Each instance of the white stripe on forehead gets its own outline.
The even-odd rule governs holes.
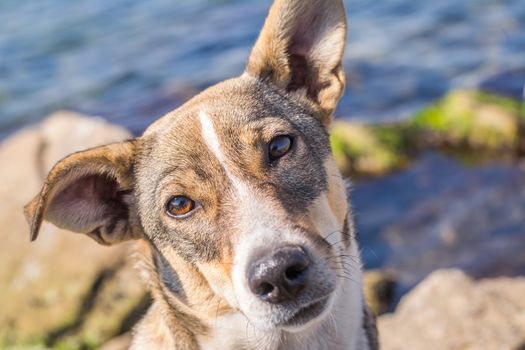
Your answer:
[[[220,163],[232,185],[237,197],[237,203],[243,203],[239,205],[239,212],[249,222],[253,223],[253,218],[260,217],[263,212],[271,213],[272,212],[264,209],[262,203],[264,202],[262,198],[257,195],[257,191],[249,186],[245,181],[233,174],[228,165],[224,154],[221,149],[219,139],[212,122],[211,118],[202,110],[199,115],[202,137],[205,143],[212,153]]]
[[[211,118],[203,111],[199,111],[199,121],[200,119],[202,137],[205,143],[212,153],[217,159],[224,170],[227,176],[230,180],[232,184],[238,195],[243,196],[249,196],[250,192],[246,183],[245,183],[231,172],[226,161],[226,159],[221,149],[219,139],[214,127]]]
[[[219,139],[217,135],[211,119],[204,111],[199,111],[199,118],[201,126],[202,137],[205,143],[213,154],[217,159],[227,174],[231,180],[233,176],[228,168],[223,154],[220,147]]]

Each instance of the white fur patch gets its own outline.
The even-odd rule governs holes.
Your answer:
[[[220,148],[219,140],[212,122],[208,115],[202,110],[199,114],[199,118],[201,126],[202,134],[204,140],[209,149],[210,149],[216,158],[217,158],[224,169],[227,170],[226,164],[224,160],[224,156]]]
[[[202,110],[199,114],[199,118],[201,126],[203,140],[212,153],[220,163],[226,174],[236,190],[238,195],[249,196],[248,186],[232,173],[227,164],[226,159],[221,149],[218,135],[217,134],[213,125],[213,123],[209,116]]]
[[[343,222],[339,220],[331,209],[328,197],[326,193],[324,193],[315,199],[310,208],[309,213],[310,217],[314,219],[313,224],[318,232],[332,245],[341,246],[342,238],[342,233],[340,232]]]

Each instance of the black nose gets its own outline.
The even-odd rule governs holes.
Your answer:
[[[306,284],[310,261],[304,250],[299,247],[285,247],[271,253],[252,263],[248,271],[248,281],[251,291],[262,300],[272,303],[279,303],[288,300],[292,300],[296,298],[299,292],[303,289]]]

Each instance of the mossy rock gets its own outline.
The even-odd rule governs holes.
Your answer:
[[[397,282],[393,273],[381,270],[370,270],[365,271],[363,279],[365,299],[372,312],[376,315],[380,315],[385,313],[389,310],[392,303]]]
[[[77,311],[75,320],[64,328],[55,330],[47,340],[56,349],[97,349],[104,343],[115,336],[129,330],[144,313],[149,305],[149,298],[130,261],[127,262],[113,271],[108,271],[101,284],[96,296],[88,303],[91,305],[82,305]]]
[[[439,101],[427,107],[416,113],[409,123],[410,128],[416,133],[420,143],[424,146],[445,146],[489,151],[512,150],[516,149],[519,141],[520,133],[520,125],[525,111],[519,102],[512,99],[477,91],[459,90],[451,92]]]
[[[405,166],[419,153],[428,149],[440,150],[452,154],[461,155],[463,159],[480,158],[485,159],[501,155],[501,151],[505,151],[507,155],[516,155],[523,152],[525,145],[523,138],[525,107],[515,100],[478,91],[458,90],[451,92],[441,99],[418,112],[408,121],[395,124],[366,124],[349,121],[339,121],[334,124],[331,131],[331,144],[335,159],[340,169],[345,175],[370,176],[382,175]]]
[[[133,243],[125,243],[112,247],[102,247],[83,235],[67,232],[47,223],[43,225],[39,239],[31,244],[28,238],[28,226],[21,209],[41,188],[43,176],[54,162],[69,153],[101,144],[114,142],[131,137],[129,132],[100,120],[65,112],[60,112],[45,120],[42,125],[22,131],[2,141],[0,145],[0,162],[4,165],[0,177],[3,184],[0,188],[0,199],[4,205],[0,207],[0,237],[3,243],[0,247],[1,264],[0,271],[0,349],[73,349],[95,347],[100,343],[125,331],[123,323],[142,301],[144,290],[137,273],[128,260]]]
[[[17,345],[15,346],[1,346],[0,348],[6,350],[48,350],[49,348],[43,345]]]
[[[12,305],[5,305],[5,313],[0,319],[0,349],[42,349],[46,348],[61,349],[94,349],[115,336],[128,330],[146,308],[148,299],[144,287],[130,261],[113,263],[110,268],[104,268],[92,277],[92,284],[78,284],[85,289],[64,292],[64,286],[76,284],[70,277],[55,273],[55,278],[45,277],[49,282],[48,286],[41,284],[36,288],[20,293],[20,298],[11,298]],[[79,272],[76,278],[81,281],[90,280]],[[58,289],[56,296],[46,297],[49,292]],[[42,297],[34,296],[41,291]],[[16,308],[21,311],[16,314]]]
[[[411,139],[410,134],[404,125],[369,125],[348,121],[339,121],[334,124],[331,131],[331,146],[337,164],[341,171],[346,175],[354,174],[361,175],[369,175],[378,176],[389,172],[394,169],[401,167],[408,162],[409,146]]]

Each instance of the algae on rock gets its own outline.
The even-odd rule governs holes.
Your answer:
[[[420,134],[419,139],[425,144],[423,137],[427,136],[432,139],[436,146],[445,145],[459,147],[466,147],[476,150],[496,151],[503,150],[512,150],[516,148],[519,137],[519,128],[522,121],[523,109],[518,101],[477,91],[459,90],[453,91],[437,102],[423,109],[414,115],[410,122],[416,133]]]
[[[371,175],[375,176],[384,174],[394,169],[402,167],[408,160],[410,138],[406,135],[406,131],[404,125],[368,125],[346,121],[335,122],[331,130],[331,145],[335,160],[342,173],[346,175],[354,174],[361,175]]]
[[[516,156],[525,152],[523,131],[525,120],[525,106],[513,99],[478,91],[458,90],[451,92],[438,101],[417,112],[407,121],[394,124],[366,124],[350,121],[335,121],[331,131],[331,144],[336,162],[345,175],[372,176],[382,175],[405,166],[418,154],[426,150],[442,150],[465,157],[469,154],[476,159],[482,155],[486,158],[500,157],[502,152],[509,156]]]
[[[4,205],[0,207],[0,237],[3,243],[0,247],[1,262],[0,267],[0,349],[42,349],[50,347],[61,349],[96,348],[108,339],[126,330],[121,324],[142,304],[145,290],[135,270],[128,261],[130,243],[125,243],[112,247],[102,247],[87,237],[59,229],[49,224],[44,224],[39,239],[33,243],[29,242],[28,228],[22,208],[40,189],[44,176],[55,161],[69,153],[101,144],[115,142],[132,137],[127,130],[98,118],[83,116],[70,112],[58,112],[43,121],[39,126],[21,131],[2,141],[0,145],[0,162],[5,165],[0,174],[4,186],[0,186],[0,199]]]

